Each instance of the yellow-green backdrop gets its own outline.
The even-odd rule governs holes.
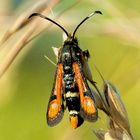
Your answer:
[[[62,31],[54,25],[53,27],[45,31],[32,41],[21,51],[12,64],[0,80],[0,140],[72,140],[92,140],[97,139],[93,133],[93,129],[106,128],[106,118],[104,114],[99,111],[99,118],[97,122],[91,123],[86,122],[79,128],[75,130],[71,129],[69,122],[68,113],[66,110],[63,120],[57,126],[50,128],[46,123],[46,118],[45,116],[54,78],[55,68],[44,56],[48,56],[52,61],[56,62],[55,56],[51,47],[54,46],[59,48],[62,44]],[[89,63],[94,79],[102,91],[102,81],[99,75],[96,71],[93,64],[95,63],[105,78],[113,83],[119,90],[127,110],[133,135],[136,140],[140,140],[139,128],[140,130],[140,111],[139,107],[140,95],[140,19],[140,1],[138,0],[133,1],[133,0],[128,1],[124,0],[119,1],[111,0],[83,0],[69,10],[65,11],[57,21],[62,25],[70,32],[72,32],[78,23],[87,15],[96,10],[101,10],[103,14],[102,16],[96,16],[90,19],[85,23],[81,27],[77,32],[80,47],[83,49],[88,49],[91,55]],[[18,17],[23,12],[30,8],[35,3],[39,1],[29,0],[30,1],[17,0],[6,0],[0,3],[1,7],[0,14],[0,31],[1,29],[0,37],[2,37],[4,33],[14,21],[12,17]],[[54,15],[58,12],[68,7],[75,2],[74,0],[70,1],[63,0],[51,11]],[[19,40],[17,35],[15,42]],[[1,58],[1,63],[4,58]]]

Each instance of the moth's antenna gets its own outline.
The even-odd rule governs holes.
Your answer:
[[[38,16],[47,20],[53,23],[59,27],[64,31],[68,38],[69,35],[67,31],[60,25],[56,22],[49,18],[39,13],[34,13],[30,15],[29,18],[33,17],[34,16]]]
[[[80,24],[78,24],[78,25],[74,31],[73,33],[73,37],[72,35],[73,39],[74,39],[76,32],[81,25],[89,18],[96,14],[101,14],[102,16],[102,12],[100,11],[96,11],[92,13],[80,22]]]

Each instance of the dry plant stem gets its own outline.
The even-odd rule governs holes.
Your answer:
[[[35,30],[38,24],[39,24],[39,20],[35,20],[37,21],[33,21],[30,26],[30,27],[27,31],[19,40],[16,44],[10,51],[6,56],[4,60],[0,65],[0,77],[1,77],[10,65],[21,50],[25,45],[27,42],[29,38]],[[58,0],[52,0],[49,4],[49,8],[46,9],[42,12],[44,13],[48,13],[51,7],[52,8],[60,1]]]
[[[28,34],[24,34],[24,36],[16,43],[15,47],[12,48],[12,49],[7,55],[3,62],[1,63],[0,68],[0,78],[3,74],[7,69],[10,65],[21,50],[22,49],[24,44],[26,44],[26,42],[28,38],[30,35],[31,34],[34,32],[34,28],[30,28],[32,29],[28,30]]]
[[[30,26],[30,28],[19,40],[16,44],[10,51],[6,56],[4,60],[0,65],[0,79],[2,76],[11,64],[21,50],[26,44],[38,35],[45,29],[43,27],[37,34],[32,37],[31,37],[34,32],[35,31],[38,24],[39,24],[40,20],[37,20],[37,18],[34,22],[34,19]],[[49,4],[47,9],[46,9],[41,13],[45,13],[45,14],[50,11],[50,9],[54,7],[59,1],[60,0],[52,0]],[[74,4],[59,14],[57,17],[61,15],[65,11],[71,8],[77,4],[78,4],[80,0],[77,0]]]
[[[47,5],[46,1],[42,1],[40,2],[39,2],[36,4],[26,12],[22,13],[18,18],[13,25],[12,24],[10,28],[9,28],[0,42],[0,47],[1,49],[4,45],[2,44],[9,39],[12,35],[23,27],[28,23],[28,18],[30,14],[31,13],[35,11],[38,12],[42,12],[45,8],[46,10]]]

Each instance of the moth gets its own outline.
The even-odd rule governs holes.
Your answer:
[[[54,82],[50,98],[46,115],[48,125],[50,126],[54,126],[60,122],[63,117],[64,112],[67,107],[69,111],[69,118],[72,128],[76,128],[78,127],[86,120],[90,122],[96,121],[98,118],[98,113],[97,108],[95,102],[94,95],[91,91],[87,81],[93,82],[91,77],[91,73],[89,69],[86,67],[88,66],[87,62],[89,57],[89,53],[88,50],[83,51],[80,47],[79,47],[77,38],[75,36],[76,32],[81,25],[89,18],[96,14],[103,14],[99,11],[95,11],[81,21],[77,26],[72,34],[68,33],[63,27],[56,22],[49,18],[39,13],[35,13],[31,14],[29,18],[33,17],[34,16],[38,16],[47,20],[51,22],[56,25],[63,30],[67,37],[62,46],[59,50],[58,55],[56,70],[54,78]]]

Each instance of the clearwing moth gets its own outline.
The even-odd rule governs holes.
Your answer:
[[[36,16],[38,16],[47,20],[51,22],[59,27],[63,30],[67,37],[63,44],[61,48],[59,49],[55,75],[54,82],[50,98],[46,115],[47,119],[47,122],[49,126],[54,126],[60,122],[63,116],[65,108],[67,107],[69,111],[69,118],[72,128],[76,128],[80,126],[84,121],[85,120],[87,120],[91,122],[96,121],[98,118],[98,112],[95,103],[94,95],[92,94],[88,84],[87,81],[91,79],[90,75],[90,70],[85,70],[85,63],[87,66],[87,61],[89,57],[89,53],[88,50],[82,51],[78,44],[77,38],[75,36],[76,32],[81,25],[89,18],[96,14],[103,14],[99,11],[95,11],[81,21],[75,29],[73,33],[71,34],[66,31],[63,27],[56,22],[49,18],[39,13],[34,13],[29,16],[29,18]],[[64,102],[66,102],[66,106],[64,106]]]

